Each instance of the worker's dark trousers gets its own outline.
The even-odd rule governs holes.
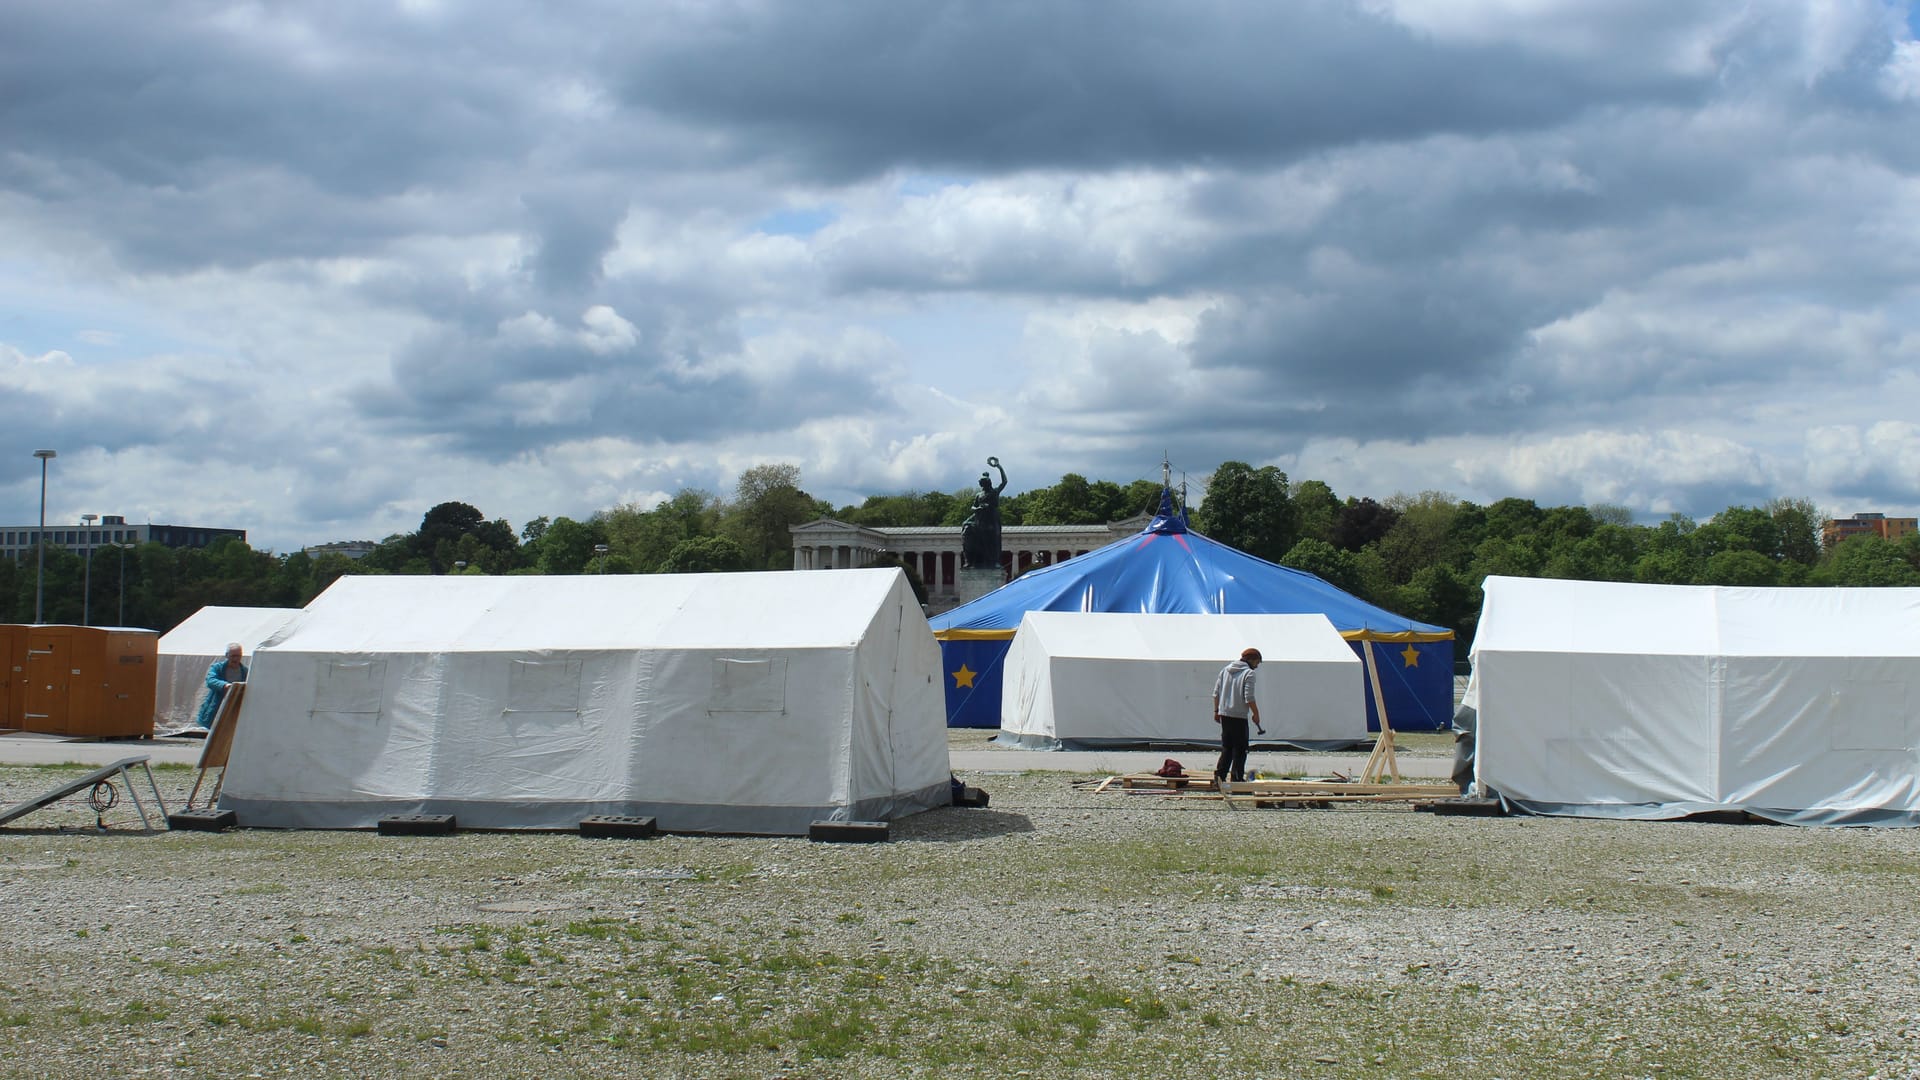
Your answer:
[[[1221,731],[1221,751],[1214,772],[1216,780],[1230,780],[1236,783],[1244,781],[1247,756],[1249,751],[1249,719],[1219,716]]]

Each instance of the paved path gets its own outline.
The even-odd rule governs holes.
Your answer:
[[[955,772],[1054,771],[1108,775],[1154,771],[1170,756],[1190,769],[1210,769],[1216,753],[1205,749],[1062,751],[1028,750],[979,745],[976,737],[968,747],[949,750],[951,766]],[[203,740],[176,738],[145,740],[85,741],[35,734],[13,733],[0,736],[0,764],[80,764],[100,766],[145,753],[152,763],[198,764]],[[1264,773],[1298,773],[1324,777],[1336,771],[1348,776],[1358,775],[1366,762],[1366,754],[1284,752],[1256,750],[1250,755],[1249,766]],[[1451,758],[1401,753],[1397,758],[1402,776],[1421,779],[1444,778],[1450,773]]]
[[[0,734],[0,764],[21,765],[66,764],[107,765],[129,757],[147,755],[153,764],[165,763],[198,764],[203,740],[197,739],[112,740],[108,741],[68,739],[62,737],[25,733]]]

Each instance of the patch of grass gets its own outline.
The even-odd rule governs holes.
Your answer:
[[[324,1020],[316,1016],[303,1016],[294,1019],[290,1026],[296,1032],[301,1034],[317,1036],[325,1034],[327,1029]]]
[[[233,891],[232,895],[238,897],[247,897],[284,894],[290,891],[290,886],[281,882],[263,882],[258,884],[241,887]]]
[[[126,1004],[120,1018],[123,1023],[131,1024],[152,1022],[166,1019],[168,1014],[165,1009],[141,1000],[135,1000]]]

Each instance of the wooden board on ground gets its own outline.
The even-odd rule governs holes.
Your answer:
[[[1150,773],[1110,776],[1093,789],[1096,794],[1108,790],[1117,781],[1127,791],[1142,794],[1159,794],[1166,798],[1220,800],[1232,809],[1247,805],[1262,809],[1292,806],[1323,807],[1338,803],[1428,802],[1457,796],[1458,788],[1451,783],[1363,782],[1340,779],[1267,779],[1228,784],[1229,790],[1222,793],[1212,774],[1187,770],[1179,778]]]
[[[1180,777],[1163,776],[1157,773],[1125,774],[1119,777],[1123,789],[1156,789],[1212,791],[1217,787],[1213,773],[1184,769]]]

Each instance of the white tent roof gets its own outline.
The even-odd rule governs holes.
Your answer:
[[[893,817],[947,802],[949,776],[937,647],[902,572],[876,569],[794,573],[548,577],[343,577],[257,654],[221,799],[246,824],[363,827],[396,813],[448,813],[475,827],[569,828],[595,813],[654,817],[668,830],[798,834],[812,821]]]
[[[1218,742],[1220,729],[1212,720],[1212,687],[1220,669],[1251,645],[1264,654],[1255,681],[1268,741],[1349,742],[1368,737],[1360,685],[1363,664],[1323,614],[1251,615],[1111,613],[1029,611],[1024,615],[1008,654],[1002,703],[1002,732],[1018,741],[1041,745],[1159,742],[1184,744]]]
[[[157,647],[155,731],[172,732],[193,723],[206,689],[205,680],[209,666],[223,658],[227,644],[238,641],[250,657],[257,646],[301,613],[301,609],[248,607],[205,606],[158,639]]]
[[[1489,577],[1474,650],[1478,716],[1476,767],[1479,783],[1525,806],[1550,812],[1665,818],[1728,809],[1807,823],[1920,823],[1920,589],[1777,589],[1669,586]]]

